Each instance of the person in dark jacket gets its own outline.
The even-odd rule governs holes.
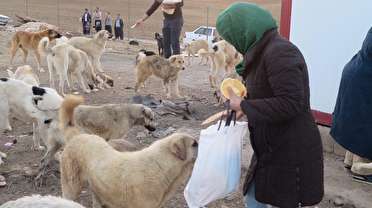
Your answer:
[[[82,17],[83,30],[83,34],[85,35],[89,35],[90,34],[91,20],[92,22],[91,17],[91,16],[88,9],[86,8],[84,13]]]
[[[247,88],[248,94],[245,99],[238,98],[230,88],[230,107],[240,115],[246,115],[250,132],[250,138],[254,153],[245,182],[244,191],[247,208],[264,207],[270,205],[282,208],[293,208],[317,205],[322,199],[324,194],[323,173],[323,152],[320,134],[311,112],[308,73],[304,58],[298,48],[290,42],[279,35],[276,22],[270,13],[254,4],[244,3],[235,3],[218,15],[217,29],[222,38],[234,46],[244,57],[244,61],[237,66],[237,71],[243,78]]]
[[[182,8],[184,4],[182,0],[178,1],[176,0],[174,1],[179,3],[169,4],[162,4],[163,0],[155,0],[151,7],[148,9],[143,18],[142,18],[136,22],[135,26],[141,25],[145,21],[161,6],[162,6],[164,18],[162,33],[163,31],[164,47],[164,58],[168,58],[172,55],[181,54],[180,45],[180,37],[183,25],[183,19]]]
[[[351,169],[354,174],[354,178],[367,182],[372,183],[372,164],[367,164],[368,160],[372,160],[372,28],[370,28],[364,41],[361,49],[344,68],[339,89],[337,100],[333,115],[333,120],[331,130],[331,134],[335,141],[349,151],[346,156],[345,161],[346,167]]]
[[[112,17],[110,12],[108,12],[106,13],[105,22],[105,30],[109,32],[111,37],[110,38],[112,37]]]
[[[118,39],[123,40],[124,34],[123,29],[124,31],[124,24],[123,20],[120,15],[121,14],[117,14],[117,16],[114,23],[115,25],[115,39]]]

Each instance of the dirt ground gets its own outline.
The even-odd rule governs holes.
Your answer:
[[[36,152],[31,150],[32,138],[32,127],[30,123],[14,119],[10,122],[14,131],[4,134],[0,134],[0,150],[8,154],[5,165],[0,167],[0,173],[6,177],[8,185],[0,189],[0,204],[24,196],[36,194],[61,196],[61,192],[58,171],[53,171],[49,173],[45,185],[41,187],[36,187],[32,178],[26,174],[26,170],[37,170],[43,152]],[[185,120],[180,117],[170,116],[157,117],[159,122],[158,131],[160,132],[171,127],[178,130],[189,133],[197,138],[201,129],[200,123],[210,115],[221,110],[217,105],[208,83],[209,68],[205,66],[199,66],[197,58],[192,66],[181,72],[180,77],[181,93],[187,96],[196,115],[194,120]],[[134,58],[138,50],[142,48],[154,50],[154,44],[150,42],[142,42],[139,47],[129,47],[126,42],[118,41],[109,41],[106,51],[102,58],[103,69],[114,78],[115,88],[90,94],[85,96],[87,104],[124,103],[131,102],[131,98],[135,94],[133,89],[134,83]],[[372,204],[367,200],[371,198],[371,188],[365,185],[357,184],[351,181],[350,177],[342,168],[342,158],[325,154],[325,172],[326,196],[319,208],[333,208],[335,199],[341,194],[346,197],[344,205],[337,207],[371,208]],[[131,129],[126,139],[141,147],[146,147],[158,138],[151,135],[142,127]],[[0,32],[0,77],[7,77],[6,70],[9,66],[8,43],[12,33]],[[211,204],[209,208],[243,208],[242,197],[240,193],[236,193],[225,199]],[[158,99],[164,99],[160,80],[152,77],[147,83],[146,89],[141,92],[142,95],[151,95]],[[182,208],[187,207],[183,196],[183,187],[181,187],[177,194],[166,204],[165,208]],[[243,154],[243,174],[246,169],[251,151],[248,139],[246,139]],[[88,189],[81,194],[81,203],[87,207],[91,207],[91,200]],[[39,74],[43,86],[47,86],[48,80],[48,73]],[[4,144],[13,140],[17,139],[18,143],[10,148],[6,148]],[[28,63],[35,68],[36,64],[31,54],[28,59]],[[15,67],[21,65],[20,55],[15,61]],[[4,8],[4,2],[0,0],[0,13]],[[275,0],[267,0],[269,7]],[[42,67],[47,68],[44,57]],[[53,169],[58,170],[58,164],[55,163]],[[19,1],[11,1],[9,5]],[[14,6],[11,11],[15,11]]]

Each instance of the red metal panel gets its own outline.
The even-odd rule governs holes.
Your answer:
[[[291,18],[292,4],[292,0],[282,0],[281,7],[281,14],[280,29],[280,33],[281,35],[289,40],[290,34]]]
[[[328,126],[330,127],[332,123],[332,115],[328,113],[323,112],[314,110],[312,110],[313,115],[315,119],[316,123],[321,125]]]

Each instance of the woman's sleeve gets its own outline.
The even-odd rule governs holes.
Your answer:
[[[158,9],[162,2],[161,0],[155,0],[153,4],[151,6],[146,12],[147,15],[150,16]]]
[[[306,108],[304,82],[304,74],[306,69],[301,55],[299,51],[292,48],[284,49],[271,53],[269,60],[264,63],[266,65],[268,81],[273,92],[273,97],[261,99],[249,99],[241,102],[241,108],[247,116],[249,122],[253,125],[258,122],[266,122],[273,123],[286,121],[297,116],[299,114],[305,111]]]

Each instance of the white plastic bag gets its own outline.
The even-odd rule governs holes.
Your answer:
[[[240,180],[241,170],[241,163],[242,141],[248,130],[247,122],[237,122],[234,126],[233,122],[230,126],[225,126],[223,121],[221,127],[218,131],[218,124],[213,125],[201,131],[198,150],[198,156],[195,163],[191,177],[184,191],[184,195],[188,205],[191,208],[199,208],[205,206],[211,202],[225,197],[238,189]]]

